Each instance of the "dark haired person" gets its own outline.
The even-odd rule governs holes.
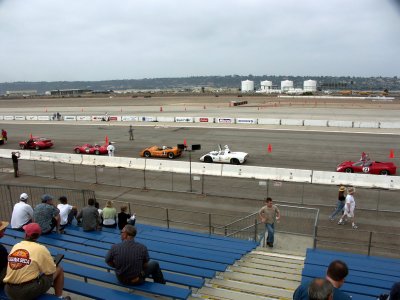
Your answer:
[[[14,300],[18,300],[22,299],[26,300],[35,299],[49,290],[53,285],[55,294],[59,299],[70,300],[70,296],[64,297],[62,295],[64,284],[64,274],[63,270],[60,266],[56,266],[50,253],[46,247],[38,243],[37,240],[41,234],[41,227],[36,223],[31,223],[24,226],[25,236],[25,240],[18,243],[12,248],[8,257],[8,264],[6,276],[4,279],[5,287],[5,292],[9,299]]]
[[[280,212],[277,206],[273,204],[272,199],[273,198],[268,197],[265,201],[265,206],[262,207],[259,211],[259,216],[261,220],[261,222],[265,224],[266,228],[266,232],[268,232],[267,243],[268,246],[272,248],[273,247],[274,239],[274,228],[275,220],[279,222],[280,216]]]
[[[333,300],[351,300],[351,297],[347,294],[343,292],[339,289],[344,283],[349,271],[347,266],[344,262],[339,260],[336,260],[331,262],[329,266],[325,277],[332,285],[334,289],[333,294]],[[305,282],[298,287],[295,291],[293,297],[294,300],[309,300],[308,291],[311,282]]]
[[[88,206],[84,207],[79,213],[76,218],[78,222],[82,221],[82,227],[84,231],[94,231],[98,229],[99,229],[99,214],[98,210],[95,206],[96,200],[92,198],[91,197],[88,201]]]
[[[59,197],[60,204],[57,205],[58,210],[59,208],[60,214],[60,230],[63,231],[67,225],[71,224],[72,220],[76,216],[77,212],[77,208],[76,207],[69,204],[66,196],[63,196]]]
[[[150,260],[147,248],[134,240],[137,232],[135,227],[131,225],[126,225],[121,232],[121,243],[113,245],[105,257],[105,262],[110,266],[114,268],[117,279],[122,283],[128,285],[137,285],[142,284],[151,274],[151,278],[157,283],[166,284],[161,270],[157,261]]]
[[[39,224],[42,230],[41,235],[50,234],[55,227],[57,233],[60,233],[60,212],[53,202],[53,195],[45,194],[41,196],[42,203],[38,204],[34,209],[33,214],[33,221]]]

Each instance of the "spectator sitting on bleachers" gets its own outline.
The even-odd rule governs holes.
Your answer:
[[[317,278],[313,280],[312,280],[309,286],[308,291],[308,296],[310,300],[332,300],[333,298],[333,287],[331,283],[326,279],[321,278]]]
[[[29,197],[27,193],[22,193],[20,196],[20,201],[14,205],[14,206],[11,219],[11,227],[14,229],[18,230],[23,231],[22,227],[27,224],[32,222],[33,216],[33,211],[32,207],[28,204],[27,203]]]
[[[398,282],[394,284],[391,289],[390,294],[382,294],[376,299],[381,300],[400,300],[400,282]]]
[[[76,218],[79,224],[80,220],[84,231],[94,231],[98,229],[99,229],[99,213],[97,208],[95,208],[95,204],[96,200],[92,198],[91,197],[88,201],[88,206],[84,207],[79,213]]]
[[[6,277],[4,278],[5,288],[5,292],[8,298],[12,300],[21,299],[35,299],[49,290],[52,285],[54,287],[55,295],[61,299],[72,299],[68,296],[62,297],[64,282],[64,272],[62,268],[56,265],[48,249],[44,246],[38,243],[37,240],[40,236],[42,231],[38,223],[31,223],[24,226],[25,234],[25,240],[18,243],[12,248],[8,257],[8,264]]]
[[[40,225],[42,231],[41,232],[42,235],[46,234],[50,234],[55,227],[57,233],[60,233],[60,212],[57,207],[53,203],[53,196],[46,194],[41,196],[42,203],[38,204],[34,209],[33,214],[33,220]]]
[[[143,245],[134,241],[137,232],[135,227],[131,225],[126,225],[121,232],[121,243],[113,245],[106,255],[105,260],[107,264],[115,269],[117,279],[122,283],[128,285],[138,285],[143,283],[150,275],[156,283],[166,284],[161,270],[157,261],[150,260],[147,248]]]
[[[127,212],[128,207],[127,206],[123,206],[120,208],[122,212],[118,213],[118,227],[121,231],[125,226],[125,225],[129,224],[133,226],[135,225],[135,217],[133,214],[132,216],[129,214]]]
[[[333,300],[351,300],[351,297],[347,294],[343,292],[339,289],[345,282],[345,278],[349,272],[347,265],[343,262],[339,260],[334,260],[336,261],[331,262],[329,266],[327,271],[326,278],[334,287]],[[295,291],[293,297],[294,300],[309,300],[308,291],[311,282],[305,282],[298,287]]]
[[[67,225],[71,224],[73,219],[77,214],[77,208],[67,203],[68,201],[66,196],[62,196],[59,198],[60,204],[56,205],[60,212],[60,230],[63,231]]]
[[[106,204],[106,207],[103,208],[102,214],[103,222],[103,226],[109,228],[116,228],[117,226],[116,220],[117,216],[117,212],[115,207],[113,207],[113,204],[111,200],[108,200]]]

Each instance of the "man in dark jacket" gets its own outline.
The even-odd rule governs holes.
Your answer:
[[[98,229],[99,227],[99,214],[98,210],[95,206],[95,204],[96,200],[92,198],[88,200],[88,206],[84,207],[79,213],[76,218],[78,222],[81,222],[83,230],[86,231],[94,231]]]

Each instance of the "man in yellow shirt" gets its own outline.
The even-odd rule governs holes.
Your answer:
[[[62,268],[56,265],[50,253],[46,247],[38,243],[37,240],[41,234],[41,227],[36,223],[31,223],[24,226],[25,236],[25,240],[18,243],[12,248],[8,257],[8,263],[6,277],[4,278],[5,288],[5,292],[10,300],[16,300],[24,299],[25,300],[34,299],[45,293],[53,286],[55,291],[55,295],[64,300],[70,300],[70,296],[62,297],[62,293],[64,284],[64,273]]]

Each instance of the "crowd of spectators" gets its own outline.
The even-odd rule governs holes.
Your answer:
[[[112,228],[121,227],[121,243],[112,246],[105,258],[106,263],[114,268],[118,280],[123,284],[132,285],[142,284],[149,276],[157,283],[166,284],[158,262],[150,260],[147,248],[134,240],[136,233],[136,229],[133,225],[136,217],[127,213],[127,207],[123,206],[119,215],[110,200],[101,211],[98,207],[98,202],[92,198],[88,200],[88,204],[78,212],[77,207],[70,205],[66,196],[60,196],[58,206],[53,202],[54,197],[48,194],[41,195],[41,203],[32,208],[28,203],[29,197],[28,193],[22,193],[18,202],[14,206],[11,218],[11,229],[25,232],[24,240],[14,245],[9,254],[5,247],[0,244],[0,288],[4,288],[7,297],[12,300],[19,299],[35,299],[53,287],[55,295],[61,299],[72,299],[68,296],[63,297],[64,275],[63,267],[54,261],[48,249],[36,241],[40,236],[52,233],[61,234],[65,233],[65,228],[72,224],[75,218],[84,231],[95,231],[100,230],[102,226]],[[10,222],[0,220],[0,239],[3,235]]]

